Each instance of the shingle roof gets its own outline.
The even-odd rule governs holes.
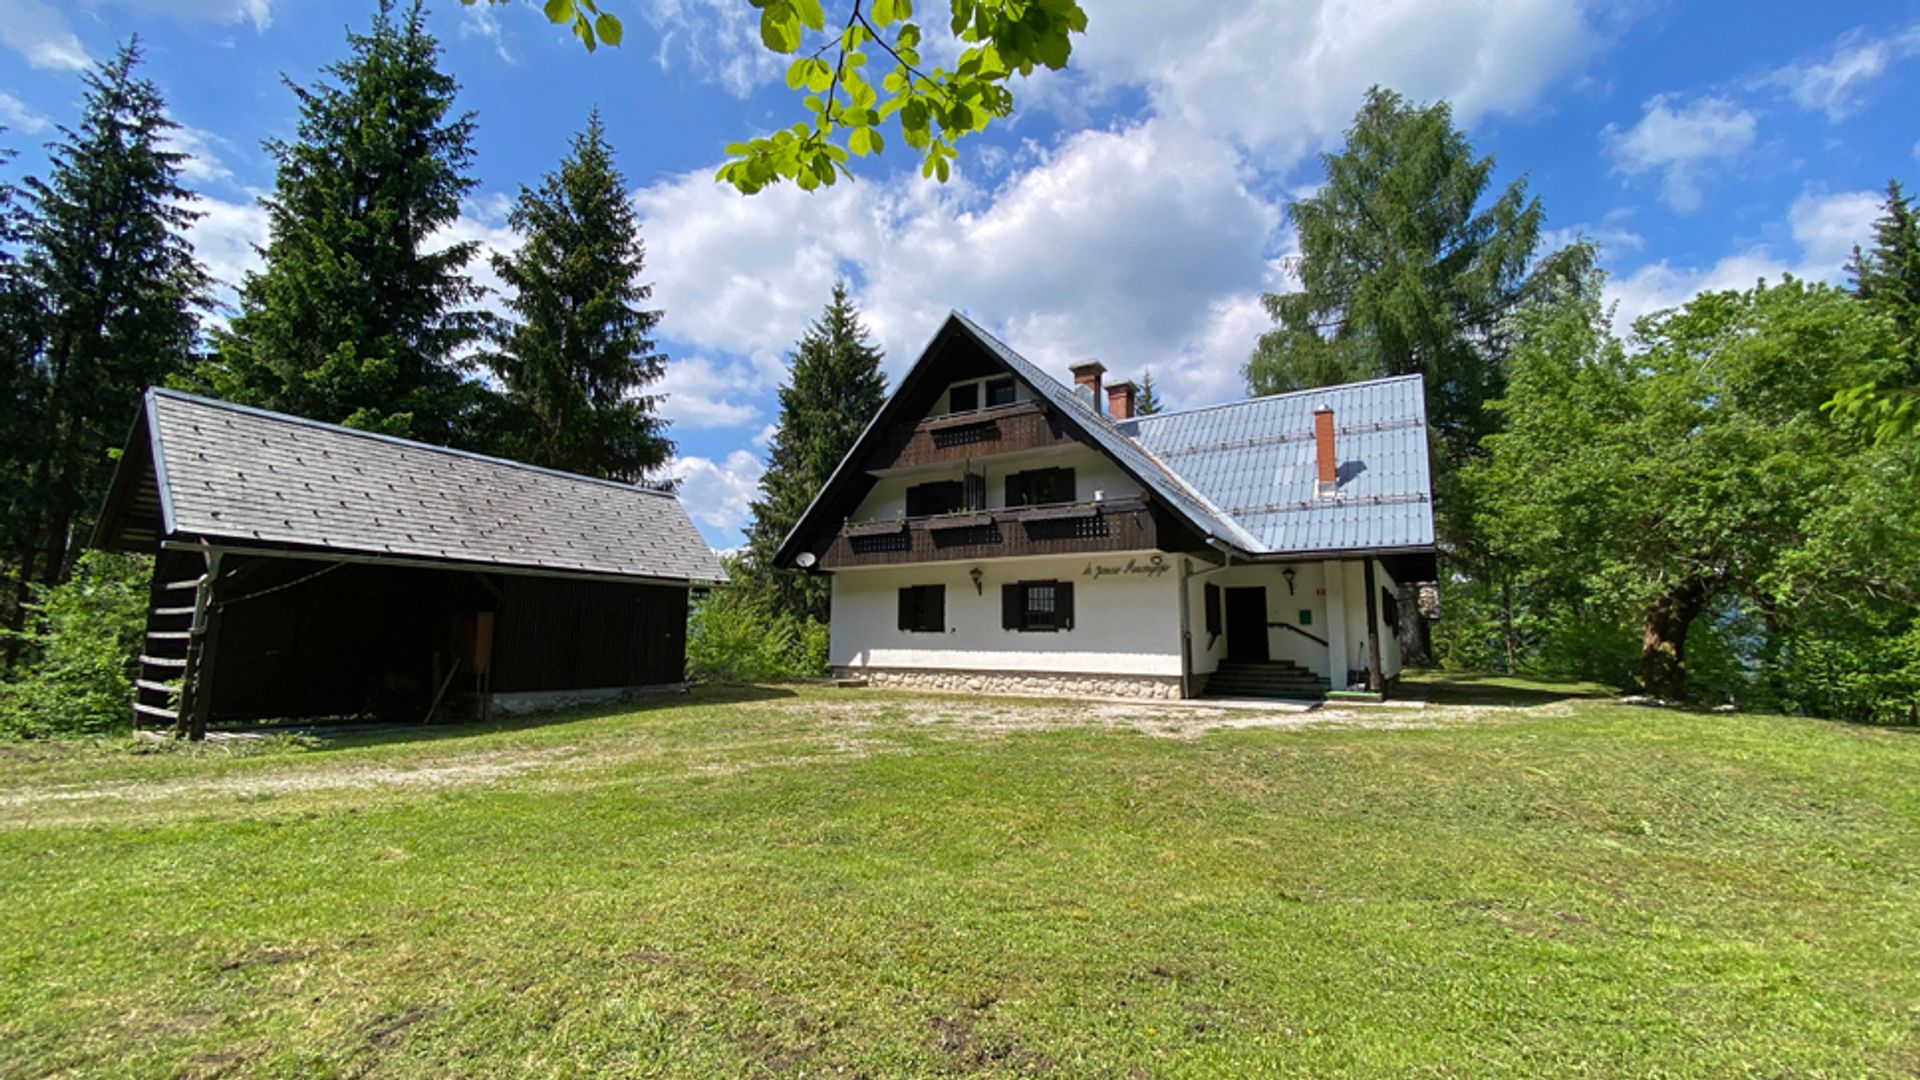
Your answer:
[[[282,544],[392,557],[673,580],[724,580],[724,570],[673,495],[355,430],[167,390],[149,390],[145,404],[167,535],[267,545]]]
[[[1253,552],[1266,554],[1431,547],[1435,541],[1423,379],[1415,375],[1296,392],[1117,422],[1114,428],[1182,478],[1254,539]],[[1334,497],[1317,497],[1313,412],[1324,403],[1334,411],[1339,481]]]

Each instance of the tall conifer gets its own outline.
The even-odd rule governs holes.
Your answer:
[[[494,256],[493,266],[512,291],[505,301],[512,314],[496,337],[499,351],[486,359],[505,387],[509,416],[500,449],[521,460],[573,472],[632,482],[663,464],[674,448],[655,409],[659,398],[638,392],[664,374],[666,358],[647,335],[659,324],[663,312],[641,306],[651,297],[651,285],[640,282],[645,257],[636,218],[596,109],[557,170],[547,175],[537,190],[522,189],[508,220],[524,240],[513,254]]]
[[[471,417],[485,391],[463,377],[466,352],[480,334],[483,317],[469,306],[481,292],[464,273],[478,246],[468,241],[429,249],[429,237],[458,218],[461,199],[475,184],[468,174],[474,117],[454,111],[458,83],[436,67],[439,50],[418,0],[396,15],[391,0],[382,1],[368,33],[348,33],[349,57],[325,69],[331,79],[306,88],[290,83],[302,114],[294,141],[266,144],[277,165],[276,191],[263,201],[271,223],[263,270],[249,276],[241,290],[239,314],[217,338],[217,360],[206,369],[206,380],[218,395],[318,419],[443,444],[475,444]]]
[[[885,380],[880,369],[883,354],[873,346],[843,282],[835,282],[829,304],[796,345],[789,382],[780,389],[781,416],[746,538],[749,557],[747,588],[761,593],[774,611],[826,621],[830,612],[827,582],[795,572],[771,569],[771,557],[885,400]]]
[[[20,352],[10,380],[25,415],[26,449],[5,481],[19,495],[6,560],[12,571],[15,605],[27,583],[55,583],[64,578],[112,474],[110,451],[122,445],[137,409],[139,390],[185,368],[195,343],[208,281],[183,234],[198,215],[186,207],[195,196],[178,182],[183,155],[165,148],[173,125],[155,85],[135,74],[141,51],[132,41],[84,78],[87,88],[80,121],[52,146],[47,179],[27,179],[21,230],[25,250],[17,267],[7,268],[28,292],[32,308],[18,312],[10,345]],[[18,607],[6,613],[17,626]]]

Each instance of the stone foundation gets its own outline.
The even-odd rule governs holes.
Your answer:
[[[1022,696],[1118,697],[1157,700],[1179,700],[1181,685],[1178,676],[1099,675],[1074,673],[889,669],[857,667],[834,667],[835,679],[865,679],[870,687],[883,688]]]

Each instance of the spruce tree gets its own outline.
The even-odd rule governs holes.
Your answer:
[[[505,302],[512,314],[495,338],[499,351],[486,359],[506,390],[508,417],[500,448],[510,456],[551,468],[629,482],[638,481],[665,462],[674,446],[665,435],[666,421],[655,414],[658,398],[637,392],[662,376],[667,361],[649,337],[663,312],[641,306],[651,297],[651,286],[640,281],[645,255],[624,178],[616,168],[597,109],[557,170],[547,175],[537,190],[522,189],[508,220],[524,240],[512,255],[495,255],[492,265],[511,291]]]
[[[1152,415],[1163,410],[1150,370],[1144,370],[1135,412],[1139,415]]]
[[[1497,326],[1526,296],[1526,276],[1537,246],[1543,217],[1538,198],[1528,198],[1524,179],[1514,181],[1483,206],[1495,166],[1492,157],[1476,157],[1445,101],[1422,107],[1377,86],[1369,91],[1341,152],[1321,155],[1327,181],[1316,193],[1288,207],[1301,241],[1300,292],[1267,295],[1264,304],[1279,326],[1262,337],[1245,369],[1251,394],[1260,395],[1390,375],[1425,374],[1429,417],[1447,461],[1456,463],[1476,455],[1479,440],[1492,429],[1484,404],[1502,392]]]
[[[829,615],[829,588],[824,580],[770,566],[773,554],[885,400],[885,380],[880,369],[882,354],[873,346],[843,282],[835,282],[829,304],[796,345],[789,381],[780,390],[781,415],[747,533],[748,562],[746,588],[762,597],[773,612],[826,620]]]
[[[1871,425],[1879,442],[1889,445],[1910,444],[1920,454],[1920,355],[1920,209],[1897,180],[1890,181],[1881,217],[1876,221],[1872,243],[1864,250],[1857,247],[1848,268],[1857,297],[1890,320],[1899,339],[1897,357],[1883,369],[1869,373],[1871,379],[1842,390],[1829,405],[1839,412]]]
[[[294,141],[266,144],[277,165],[276,188],[263,202],[271,222],[263,269],[249,276],[240,291],[240,314],[216,338],[217,356],[203,377],[218,396],[323,420],[441,444],[474,445],[481,437],[471,426],[485,391],[464,377],[463,352],[479,338],[483,316],[468,307],[481,292],[463,272],[478,247],[469,241],[428,251],[427,239],[458,217],[461,199],[475,183],[466,173],[472,154],[473,116],[453,111],[458,83],[436,67],[439,50],[418,0],[397,15],[390,0],[383,0],[368,33],[348,33],[349,57],[325,69],[331,80],[307,88],[288,83],[298,99],[301,118]]]
[[[25,185],[22,259],[15,269],[33,304],[9,345],[25,352],[10,381],[24,408],[28,451],[6,479],[20,500],[6,558],[12,570],[15,603],[29,583],[53,584],[65,578],[112,475],[111,452],[124,444],[143,389],[185,369],[195,344],[208,281],[184,234],[198,215],[186,207],[195,196],[178,182],[183,155],[165,148],[173,125],[155,84],[134,74],[141,57],[136,40],[85,76],[87,91],[79,123],[52,145],[47,179],[30,178]],[[7,614],[17,625],[18,607]]]

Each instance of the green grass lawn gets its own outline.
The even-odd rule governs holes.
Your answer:
[[[0,748],[0,1074],[933,1075],[1913,1075],[1920,1061],[1920,736],[1778,717],[1660,712],[1513,684],[1454,682],[1423,687],[1428,706],[1272,716],[805,689],[725,692],[532,724],[133,752],[123,743]]]

